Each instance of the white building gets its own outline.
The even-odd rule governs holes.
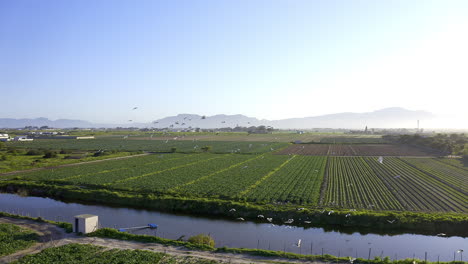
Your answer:
[[[0,134],[0,141],[6,142],[4,141],[9,141],[9,135],[7,134]]]
[[[33,139],[31,138],[26,137],[28,136],[17,136],[13,138],[13,141],[33,141]]]

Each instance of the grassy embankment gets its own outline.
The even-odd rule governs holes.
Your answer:
[[[219,263],[217,261],[191,257],[178,257],[163,253],[146,251],[147,250],[127,250],[113,249],[109,250],[104,247],[87,244],[69,244],[63,246],[45,249],[39,253],[26,256],[12,263],[20,264],[23,263],[58,263],[62,264],[81,263],[113,263],[128,264],[132,263],[149,264],[167,264],[172,263],[187,264],[191,263],[204,264],[212,264]]]

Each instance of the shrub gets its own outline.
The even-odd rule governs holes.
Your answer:
[[[207,245],[211,247],[214,247],[215,243],[214,239],[210,236],[205,234],[201,234],[190,237],[188,240],[188,242],[192,243],[197,244]]]
[[[57,157],[57,153],[53,151],[46,151],[44,156],[42,157],[46,159],[49,158],[55,158]]]
[[[178,150],[177,149],[176,147],[172,147],[171,150],[172,153],[174,153]]]
[[[73,151],[69,150],[62,149],[60,152],[60,154],[68,154],[73,153],[71,152]]]
[[[32,149],[30,150],[25,154],[28,155],[43,155],[44,153],[44,152],[40,150],[36,150]]]
[[[205,146],[200,149],[203,150],[205,152],[209,152],[212,148],[212,146]]]

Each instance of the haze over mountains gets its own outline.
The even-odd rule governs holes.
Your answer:
[[[193,114],[180,114],[176,116],[171,116],[156,120],[151,123],[143,123],[129,122],[125,124],[99,124],[81,120],[60,119],[52,121],[46,118],[24,119],[0,118],[0,128],[22,128],[26,126],[47,126],[55,128],[94,128],[133,127],[137,127],[141,128],[145,127],[164,128],[168,127],[179,128],[216,128],[242,126],[244,127],[264,125],[282,129],[300,129],[323,128],[338,128],[361,129],[367,126],[370,128],[416,128],[418,119],[422,122],[429,121],[436,117],[431,113],[424,111],[416,111],[408,110],[403,108],[393,107],[365,113],[355,113],[349,112],[317,116],[298,118],[293,118],[278,120],[260,120],[256,118],[242,115],[224,115],[204,116]]]

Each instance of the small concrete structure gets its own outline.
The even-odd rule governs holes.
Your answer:
[[[79,215],[75,216],[74,226],[73,230],[77,233],[81,233],[85,234],[93,232],[97,230],[98,228],[98,217],[97,215],[85,214],[81,214],[83,215]]]

